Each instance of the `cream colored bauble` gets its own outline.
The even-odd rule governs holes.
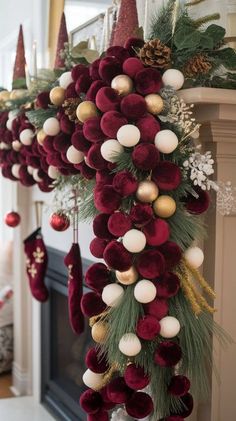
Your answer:
[[[111,82],[111,88],[112,88],[119,94],[117,95],[123,96],[127,95],[132,92],[133,88],[133,83],[132,79],[128,76],[124,74],[122,74],[114,77]]]
[[[66,89],[73,81],[71,74],[71,73],[69,70],[68,72],[64,72],[60,77],[59,79],[59,83],[60,87],[63,87],[61,88]]]
[[[171,86],[174,90],[178,91],[177,90],[181,89],[184,83],[184,76],[182,72],[176,69],[169,69],[165,71],[162,77],[163,84],[166,86]]]
[[[157,186],[153,181],[149,180],[145,180],[140,182],[137,189],[136,194],[137,199],[143,203],[151,203],[158,197],[159,191],[159,190]]]
[[[178,334],[180,331],[180,324],[178,320],[174,317],[170,316],[167,316],[163,318],[159,321],[161,329],[160,330],[160,335],[164,338],[173,338],[178,335]]]
[[[60,131],[60,125],[58,119],[54,117],[50,117],[44,122],[43,126],[43,130],[46,135],[51,136],[56,136]]]
[[[83,152],[79,151],[72,145],[68,148],[68,149],[66,153],[67,159],[68,159],[70,163],[74,164],[78,164],[82,162],[84,160],[84,156]]]
[[[27,168],[28,173],[31,175],[33,175],[34,168],[30,165],[28,165]]]
[[[24,96],[28,94],[28,91],[25,89],[15,89],[10,92],[10,96],[9,99],[11,100],[15,100],[23,98]]]
[[[94,373],[94,372],[89,369],[87,369],[83,375],[82,379],[83,379],[84,384],[89,388],[93,389],[94,390],[99,390],[102,386],[103,374]]]
[[[16,118],[19,113],[19,111],[17,110],[13,110],[9,111],[8,115],[8,119],[10,119],[11,120]]]
[[[143,279],[144,280],[140,280],[135,286],[134,291],[134,296],[136,300],[140,303],[144,304],[152,302],[155,298],[157,293],[155,285],[151,281]]]
[[[32,175],[34,180],[38,183],[42,182],[43,179],[39,176],[39,171],[38,169],[34,169],[33,173]]]
[[[119,342],[119,350],[125,355],[131,357],[135,356],[139,354],[141,350],[141,343],[139,339],[136,334],[132,333],[125,333],[127,334],[123,335]]]
[[[132,147],[136,145],[139,141],[141,136],[140,131],[137,127],[131,124],[126,124],[119,128],[119,129],[117,133],[117,138],[120,144],[126,147]]]
[[[22,145],[20,141],[19,140],[15,140],[12,142],[12,146],[13,150],[17,151],[17,152],[21,149]]]
[[[125,235],[123,237],[123,245],[126,249],[127,250],[132,253],[138,253],[142,251],[145,248],[146,244],[146,238],[143,232],[140,231],[136,229],[132,229],[128,231],[127,231]]]
[[[17,178],[21,177],[19,176],[19,172],[21,165],[19,164],[13,164],[13,165],[11,169],[12,175]]]
[[[135,267],[133,266],[131,266],[128,270],[123,272],[117,271],[116,272],[116,277],[119,282],[124,285],[130,285],[135,283],[138,279],[139,275]]]
[[[57,106],[61,106],[63,104],[65,97],[65,89],[61,87],[56,87],[52,88],[49,95],[51,103]]]
[[[60,173],[57,167],[53,166],[54,165],[49,165],[48,170],[48,175],[50,178],[55,180],[56,179],[59,177]]]
[[[101,147],[101,154],[102,156],[106,161],[114,163],[116,160],[117,156],[121,154],[124,150],[123,146],[116,140],[114,139],[109,139],[104,142]]]
[[[153,204],[153,209],[156,215],[162,218],[168,218],[172,216],[175,213],[176,209],[176,203],[174,199],[170,196],[166,195],[162,195],[158,197]]]
[[[36,138],[37,136],[37,139],[38,143],[42,146],[45,139],[47,135],[46,134],[43,129],[40,129],[38,132]]]
[[[112,284],[107,285],[103,288],[102,295],[102,299],[105,304],[109,307],[114,307],[118,306],[123,296],[124,292],[124,290],[121,285],[120,285],[116,283],[112,283]]]
[[[155,145],[158,150],[163,153],[166,154],[172,153],[176,148],[178,145],[178,139],[176,135],[173,131],[166,129],[167,130],[162,130],[157,133],[155,137]]]
[[[15,119],[11,119],[9,117],[6,123],[6,126],[9,131],[13,130],[12,129],[13,120]]]
[[[9,100],[10,96],[10,92],[6,90],[4,90],[0,92],[0,99],[1,101],[5,101]]]
[[[193,268],[198,269],[202,264],[204,260],[204,254],[202,250],[198,247],[190,247],[185,251],[184,256],[188,264],[192,266]]]
[[[31,145],[33,140],[34,134],[34,132],[30,129],[24,129],[20,134],[20,140],[23,145],[27,146]]]

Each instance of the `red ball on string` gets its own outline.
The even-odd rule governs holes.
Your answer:
[[[5,224],[9,226],[10,227],[14,228],[18,226],[20,224],[21,218],[19,214],[19,213],[12,211],[7,213],[4,218]]]
[[[70,225],[70,221],[68,217],[65,214],[61,213],[53,213],[50,217],[50,226],[55,230],[59,232],[65,231]]]

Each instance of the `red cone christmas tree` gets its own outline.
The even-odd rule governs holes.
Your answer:
[[[64,68],[65,66],[64,60],[61,56],[61,50],[65,49],[64,48],[64,44],[68,42],[68,34],[67,29],[65,16],[64,12],[63,12],[60,23],[57,46],[55,60],[54,68]]]
[[[121,0],[120,8],[117,22],[114,36],[114,40],[113,45],[118,45],[123,46],[129,37],[137,35],[135,34],[139,26],[138,21],[138,17],[136,4],[136,0]]]
[[[19,79],[25,78],[25,64],[26,66],[25,54],[24,41],[22,24],[20,26],[18,38],[16,51],[16,55],[14,67],[13,76],[13,82]]]

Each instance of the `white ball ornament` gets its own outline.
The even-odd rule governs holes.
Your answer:
[[[167,316],[160,320],[160,327],[161,327],[160,331],[160,335],[164,338],[173,338],[178,335],[179,332],[181,327],[179,321],[175,317],[169,316]]]
[[[143,232],[140,231],[136,229],[132,229],[128,231],[127,231],[123,238],[123,244],[124,246],[129,252],[134,253],[138,253],[142,251],[145,248],[146,244],[146,238]]]
[[[83,152],[79,151],[72,145],[68,148],[68,149],[66,153],[67,159],[68,159],[70,163],[74,164],[78,164],[82,162],[84,160],[84,156]]]
[[[123,335],[119,342],[119,350],[125,355],[131,357],[138,355],[141,350],[141,343],[139,339],[136,334],[132,333],[125,333],[127,334]]]
[[[136,300],[140,303],[144,304],[152,302],[155,298],[157,293],[155,285],[151,282],[151,281],[143,279],[145,280],[141,280],[135,285],[134,292],[134,296]]]
[[[27,146],[31,145],[33,140],[34,134],[34,132],[30,129],[24,129],[20,134],[20,140],[23,145]]]
[[[19,140],[15,140],[12,142],[12,146],[13,150],[17,151],[17,152],[21,149],[22,145],[20,141]]]
[[[57,167],[50,165],[48,168],[48,175],[50,178],[55,180],[56,179],[57,179],[60,174],[60,173]]]
[[[6,126],[9,131],[13,130],[12,129],[13,120],[15,119],[11,119],[9,117],[6,123]]]
[[[32,166],[28,165],[27,168],[28,173],[31,175],[33,175],[34,168]]]
[[[115,162],[116,160],[117,155],[121,154],[122,153],[124,149],[123,147],[117,140],[113,139],[109,139],[102,144],[101,149],[101,154],[104,159],[109,162]]]
[[[69,71],[67,72],[65,72],[61,75],[59,79],[59,83],[60,87],[64,88],[65,89],[73,82],[72,75],[71,77],[71,72]]]
[[[84,384],[89,388],[93,389],[94,390],[98,390],[101,386],[103,378],[103,374],[94,373],[94,372],[89,369],[87,369],[83,375],[82,379],[83,379]]]
[[[165,71],[162,77],[163,84],[166,86],[170,86],[177,91],[177,90],[181,89],[184,83],[184,76],[182,72],[176,69],[169,69]]]
[[[51,136],[56,136],[60,131],[60,125],[58,119],[54,117],[50,117],[44,122],[43,129],[46,135]]]
[[[40,177],[38,173],[39,173],[39,170],[38,169],[34,169],[33,173],[32,175],[34,180],[38,183],[42,182],[43,179]]]
[[[124,292],[124,290],[121,285],[114,283],[107,285],[103,288],[102,295],[102,299],[105,304],[109,307],[114,307],[118,306],[123,296]]]
[[[11,167],[12,174],[14,177],[19,178],[19,172],[21,165],[19,164],[13,164],[12,169]]]
[[[121,126],[117,133],[117,138],[120,144],[126,147],[132,147],[136,145],[139,141],[141,136],[140,131],[137,127],[131,124],[129,124]]]
[[[155,137],[155,145],[158,150],[163,153],[167,154],[171,153],[175,150],[178,145],[178,139],[176,135],[173,131],[166,129],[167,130],[162,130],[157,133]]]
[[[191,247],[185,251],[184,256],[187,261],[187,263],[193,267],[193,268],[198,269],[202,264],[204,260],[204,254],[202,250],[198,247]]]

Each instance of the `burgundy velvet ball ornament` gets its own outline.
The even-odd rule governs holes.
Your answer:
[[[102,87],[98,92],[96,96],[96,105],[100,111],[104,113],[111,110],[118,110],[119,108],[120,103],[120,99],[118,95],[115,90],[110,87]]]
[[[84,294],[81,300],[81,309],[84,315],[90,318],[91,317],[95,316],[101,313],[105,310],[106,306],[106,305],[102,300],[101,295],[100,295],[95,292],[89,292],[86,294]]]
[[[139,338],[146,340],[152,340],[157,336],[160,331],[160,324],[156,317],[150,315],[146,315],[139,319],[136,328],[136,332]]]
[[[99,391],[102,397],[103,401],[103,409],[109,411],[115,407],[116,405],[116,403],[111,401],[108,396],[107,390],[107,386],[105,386]]]
[[[98,59],[96,60],[92,63],[90,64],[89,69],[89,73],[91,77],[94,81],[96,81],[102,78],[100,77],[99,72],[99,67],[101,60],[102,59]]]
[[[161,298],[166,298],[164,299],[170,298],[174,296],[178,293],[180,287],[180,283],[179,279],[177,275],[171,272],[166,272],[162,277],[161,279],[160,279],[156,282],[157,296]]]
[[[71,145],[70,140],[70,139],[67,135],[63,133],[59,133],[58,135],[54,137],[53,142],[53,146],[54,150],[58,151],[59,152],[66,152],[70,145]]]
[[[187,198],[184,199],[186,209],[191,213],[197,215],[203,213],[208,209],[210,202],[210,197],[208,192],[203,190],[199,187],[195,187],[194,190],[195,190],[198,197],[194,197],[192,194],[188,194]]]
[[[80,400],[80,405],[84,411],[88,414],[96,414],[102,407],[103,402],[102,397],[100,393],[95,391],[91,389],[88,389],[81,395]]]
[[[143,231],[146,237],[147,243],[148,245],[153,246],[158,246],[164,243],[169,239],[170,231],[168,223],[164,220],[159,218],[155,218],[150,221],[143,229]]]
[[[147,394],[143,392],[135,392],[132,396],[126,403],[125,407],[128,414],[129,415],[135,419],[142,419],[150,415],[153,411],[153,402],[151,397]]]
[[[108,412],[104,410],[101,410],[99,411],[94,414],[89,414],[87,418],[87,421],[109,421],[109,417]]]
[[[186,418],[190,416],[193,410],[194,403],[193,402],[193,398],[191,394],[189,393],[188,393],[180,398],[183,403],[183,408],[180,415],[184,418]]]
[[[146,95],[159,92],[161,88],[162,84],[162,78],[161,73],[157,70],[153,68],[149,67],[142,70],[137,73],[135,79],[135,85],[137,92],[145,96]]]
[[[77,131],[75,132],[74,132],[71,138],[71,144],[78,150],[86,154],[89,150],[91,146],[91,144],[85,137],[82,131]],[[67,148],[68,150],[68,147]]]
[[[132,254],[128,252],[125,248],[122,243],[112,240],[107,246],[104,252],[104,259],[107,265],[113,269],[122,272],[126,271],[131,267],[132,263]]]
[[[118,209],[121,203],[121,196],[116,192],[112,186],[105,185],[102,190],[101,190],[97,193],[95,193],[95,205],[97,209],[101,212],[109,214],[113,212]]]
[[[124,378],[126,383],[131,389],[136,390],[141,390],[148,386],[150,380],[148,376],[145,372],[143,368],[134,364],[129,364],[131,365],[128,365],[124,373]]]
[[[128,57],[123,63],[123,72],[133,79],[134,77],[135,79],[136,74],[144,68],[143,64],[138,58],[134,57]]]
[[[132,153],[132,160],[134,164],[138,169],[145,170],[152,170],[157,167],[159,159],[160,159],[159,153],[157,149],[154,145],[148,143],[144,143],[135,147]]]
[[[160,130],[160,124],[158,120],[153,116],[149,114],[148,114],[140,118],[136,123],[136,125],[140,131],[141,137],[141,141],[144,142],[154,143],[154,140],[156,135]]]
[[[36,183],[32,176],[28,173],[27,168],[28,167],[21,166],[20,170],[19,171],[20,181],[24,186],[28,187],[32,186]]]
[[[122,73],[122,69],[120,61],[115,57],[111,57],[109,56],[102,59],[101,60],[99,64],[99,74],[102,80],[104,80],[107,84],[111,84],[110,83],[114,77]]]
[[[50,99],[49,92],[44,91],[44,92],[39,93],[36,99],[36,107],[44,109],[47,109],[49,104],[51,103]]]
[[[100,143],[96,143],[91,146],[87,154],[87,164],[92,168],[96,170],[102,170],[106,168],[107,168],[107,161],[102,157],[101,152],[101,145]]]
[[[135,121],[142,117],[146,112],[146,103],[143,97],[137,94],[133,93],[131,93],[123,98],[120,105],[121,107],[121,111],[128,119],[135,120]]]
[[[101,128],[104,134],[110,138],[112,139],[112,138],[116,139],[117,131],[118,133],[119,128],[128,123],[128,121],[120,112],[111,110],[113,111],[108,111],[102,116],[101,123]]]
[[[96,171],[88,166],[85,162],[86,161],[83,161],[79,164],[75,164],[74,167],[80,171],[82,175],[85,179],[90,180],[94,178],[95,178]]]
[[[126,214],[122,212],[115,212],[109,217],[108,224],[108,228],[111,234],[117,237],[119,237],[123,236],[126,232],[130,230],[132,226],[132,223],[130,217]]]
[[[97,184],[106,185],[111,185],[113,182],[114,174],[110,173],[110,171],[108,170],[101,170],[96,172],[96,182]]]
[[[154,279],[160,276],[164,273],[165,269],[165,260],[163,256],[159,251],[155,250],[144,250],[138,257],[136,266],[138,271],[144,278],[145,279]]]
[[[91,117],[84,122],[83,129],[83,133],[86,139],[90,141],[95,143],[101,141],[105,139],[104,133],[103,132],[100,127],[101,119],[100,117]]]
[[[90,246],[90,251],[93,256],[97,258],[103,258],[103,254],[106,247],[108,243],[108,241],[104,239],[99,238],[95,238],[91,241]]]
[[[109,366],[104,356],[99,356],[99,350],[96,348],[90,348],[86,355],[85,360],[86,364],[89,369],[95,373],[101,374],[106,372],[108,370]]]
[[[94,102],[95,102],[96,96],[98,92],[101,88],[106,86],[105,82],[104,82],[100,80],[93,81],[89,88],[86,94],[86,100],[88,100]]]
[[[46,136],[45,141],[44,139],[43,146],[42,144],[44,150],[48,153],[55,152],[54,146],[53,143],[53,137],[49,136]]]
[[[143,47],[145,43],[143,39],[136,37],[130,37],[126,42],[124,46],[128,51],[131,56],[136,56],[136,54],[135,50],[139,49]]]
[[[182,179],[181,172],[180,168],[175,164],[171,162],[167,161],[162,161],[158,163],[158,166],[153,170],[152,177],[153,180],[158,186],[161,190],[167,190],[167,191],[176,189],[180,184]]]
[[[121,46],[112,46],[108,48],[106,52],[106,56],[116,57],[119,61],[119,62],[123,63],[126,59],[130,57],[130,55],[126,48],[125,48]]]
[[[101,213],[95,217],[93,221],[93,231],[96,236],[102,239],[110,240],[113,237],[108,229],[108,221],[110,216],[109,214]]]
[[[60,119],[60,128],[62,132],[68,135],[72,134],[74,130],[74,122],[70,121],[67,115],[63,115]]]
[[[94,264],[90,266],[86,273],[85,278],[86,285],[93,290],[97,291],[98,292],[102,292],[103,288],[109,283],[110,279],[110,273],[106,265],[102,263],[94,263]]]
[[[87,67],[83,64],[78,64],[73,67],[71,71],[71,75],[74,82],[76,82],[81,75],[89,75],[89,71],[88,67]]]
[[[181,375],[176,375],[171,378],[171,381],[168,388],[168,392],[173,395],[179,397],[183,396],[187,394],[190,388],[190,383],[189,379],[185,376]]]
[[[143,305],[145,313],[156,318],[158,320],[160,320],[168,314],[169,308],[168,303],[166,300],[160,299],[156,297],[152,302],[148,303]]]
[[[77,98],[77,94],[75,88],[75,83],[73,82],[69,84],[65,91],[65,99],[73,98]]]
[[[110,400],[115,403],[118,404],[124,404],[130,398],[132,394],[132,390],[128,387],[123,377],[118,377],[114,379],[107,385],[107,394]]]
[[[173,367],[181,360],[182,356],[182,352],[180,346],[176,343],[172,341],[162,341],[158,346],[155,352],[154,358],[154,362],[162,367]]]
[[[119,193],[122,197],[126,197],[131,195],[135,193],[138,187],[138,182],[137,180],[131,172],[127,171],[122,171],[115,174],[113,181],[113,187],[117,193]]]
[[[88,90],[92,82],[92,81],[91,77],[87,74],[83,74],[81,75],[80,75],[76,82],[75,87],[76,92],[78,96],[82,93],[86,93]]]
[[[132,221],[136,227],[140,228],[143,227],[150,222],[153,217],[153,212],[152,207],[148,204],[140,203],[138,203],[132,207],[130,212],[130,216]]]
[[[182,255],[182,251],[178,245],[174,242],[170,241],[167,241],[167,242],[163,244],[158,248],[161,253],[164,257],[165,259],[167,271],[172,269],[180,262]]]

